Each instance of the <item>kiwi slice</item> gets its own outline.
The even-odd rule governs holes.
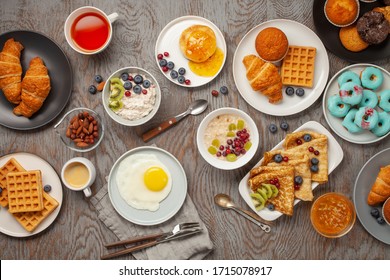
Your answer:
[[[264,184],[263,182],[262,186],[265,191],[266,189],[267,195],[267,197],[270,198],[272,197],[273,193],[271,186],[271,184]]]
[[[278,195],[279,191],[277,187],[274,185],[270,184],[273,194],[272,193],[272,198],[274,198]]]
[[[258,211],[262,210],[265,206],[265,201],[263,197],[258,193],[251,193],[250,195],[254,204],[256,210]]]
[[[119,78],[114,78],[116,77],[110,79],[110,85],[112,86],[116,84],[122,85],[121,79]]]
[[[262,188],[258,188],[256,191],[263,197],[266,202],[268,200],[267,191]]]
[[[109,104],[109,106],[114,112],[117,111],[123,107],[123,102],[119,100],[110,100],[108,106]]]
[[[116,84],[114,85],[113,85],[110,96],[110,101],[112,101],[121,100],[124,95],[125,90],[123,86],[121,85]]]

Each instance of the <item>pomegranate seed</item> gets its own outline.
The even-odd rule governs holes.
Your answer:
[[[297,145],[301,145],[302,144],[302,140],[298,139],[296,141]]]
[[[240,136],[240,140],[242,140],[242,141],[246,139],[245,134],[241,134]]]
[[[315,153],[314,154],[317,156],[321,153],[317,150],[313,152]]]
[[[128,79],[129,81],[133,81],[133,76],[129,75]]]
[[[236,147],[235,150],[236,152],[240,153],[241,152],[241,148],[240,147]]]
[[[167,57],[169,57],[169,53],[168,52],[164,52],[164,56]]]
[[[126,97],[130,97],[131,96],[131,92],[129,91],[125,91],[125,95]]]
[[[145,89],[143,89],[142,92],[145,96],[147,94],[147,90]]]
[[[227,142],[228,145],[232,145],[233,143],[234,142],[230,139],[228,139]]]
[[[269,183],[273,185],[275,185],[275,182],[272,178]]]
[[[308,147],[309,152],[314,152],[314,148],[310,146],[309,149]]]
[[[240,155],[240,151],[236,151],[238,150],[234,151],[234,153],[237,157],[238,156]]]
[[[186,79],[185,82],[186,85],[190,85],[191,83],[192,82],[188,79]]]
[[[247,129],[244,128],[242,131],[243,133],[247,133]]]
[[[284,162],[288,162],[289,158],[286,156],[284,156],[283,159]]]
[[[275,183],[278,183],[279,182],[278,178],[275,178],[273,179]]]
[[[223,151],[225,147],[222,145],[220,145],[219,150]]]
[[[226,151],[225,151],[221,154],[225,157],[227,156],[227,155]]]
[[[226,154],[231,154],[231,150],[229,148],[227,149],[226,150]]]
[[[169,70],[167,66],[163,66],[162,69],[163,72],[167,72]]]
[[[216,154],[217,157],[219,157],[223,154],[222,153],[218,151]]]
[[[245,149],[241,149],[241,153],[242,155],[246,154],[246,150]]]
[[[275,186],[278,188],[280,188],[280,183],[279,182],[275,182]]]
[[[297,190],[301,189],[300,188],[300,186],[298,185],[294,185],[294,189]]]
[[[219,94],[220,93],[216,90],[212,90],[211,93],[214,97],[217,97]]]
[[[237,147],[239,147],[241,143],[237,140],[235,142],[234,140],[234,145]]]
[[[158,60],[164,59],[163,58],[163,54],[158,54],[157,56]]]

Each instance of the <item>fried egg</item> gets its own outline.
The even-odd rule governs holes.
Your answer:
[[[160,202],[166,198],[170,192],[172,187],[172,180],[171,175],[167,167],[153,154],[134,154],[124,159],[119,165],[116,175],[116,181],[120,195],[131,207],[138,209],[153,211],[157,211],[160,206]]]

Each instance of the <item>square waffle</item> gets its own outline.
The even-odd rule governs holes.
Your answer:
[[[8,200],[8,211],[11,213],[39,211],[43,210],[44,207],[43,202],[43,195],[41,173],[39,170],[35,170],[31,171],[17,172],[8,173],[7,176]]]
[[[314,75],[316,48],[312,47],[296,46],[289,46],[288,52],[283,61],[281,69],[281,73],[282,81],[283,85],[288,85],[313,88]]]
[[[2,191],[0,195],[0,205],[4,207],[8,206],[8,197],[7,184],[6,175],[11,172],[21,172],[26,170],[18,163],[16,159],[12,158],[11,158],[1,167],[0,168],[0,186],[2,189]]]
[[[59,205],[57,201],[47,193],[43,192],[43,197],[44,209],[41,211],[31,212],[27,212],[15,213],[13,214],[16,219],[26,230],[30,232],[34,231],[36,227],[54,211],[57,207]]]

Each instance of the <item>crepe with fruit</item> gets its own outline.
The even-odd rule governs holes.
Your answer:
[[[290,166],[260,166],[251,170],[248,184],[252,190],[251,197],[255,204],[256,209],[260,210],[268,203],[272,204],[275,210],[290,216],[293,216],[294,194],[294,168]],[[267,191],[267,200],[264,199],[264,191]],[[269,196],[269,189],[273,194],[275,191],[276,195]],[[275,187],[279,185],[279,188]],[[277,192],[276,194],[275,188]]]
[[[304,153],[297,153],[288,151],[280,150],[274,150],[265,153],[263,161],[261,165],[264,166],[290,166],[294,167],[294,194],[296,198],[306,201],[312,201],[313,197],[311,175],[309,161],[310,163],[309,157]]]
[[[320,183],[326,183],[328,180],[328,140],[326,135],[321,134],[311,131],[300,131],[294,133],[288,134],[285,139],[284,148],[290,152],[295,153],[303,153],[307,154],[310,160],[310,170],[312,175],[311,180]]]

